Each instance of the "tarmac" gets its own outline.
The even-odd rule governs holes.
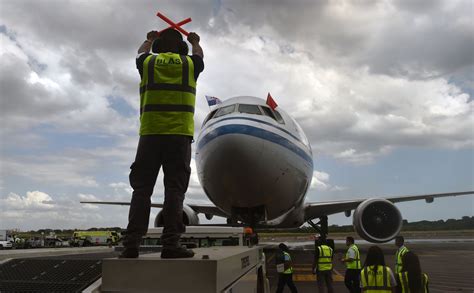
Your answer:
[[[474,292],[474,278],[472,278],[474,269],[474,239],[455,240],[448,241],[406,241],[406,246],[412,251],[418,254],[424,272],[428,274],[430,292]],[[49,260],[60,259],[68,259],[101,260],[105,258],[116,257],[119,253],[108,247],[90,247],[84,248],[33,249],[25,250],[0,250],[0,272],[2,266],[7,260],[20,258]],[[317,292],[316,278],[311,271],[314,246],[311,242],[301,243],[291,243],[286,242],[289,246],[294,265],[294,280],[299,292]],[[348,292],[344,285],[344,277],[345,269],[343,264],[337,261],[345,252],[345,245],[337,241],[333,276],[335,292]],[[265,248],[267,276],[270,282],[271,292],[275,292],[278,279],[275,263],[276,245],[279,243],[274,243]],[[393,269],[396,248],[392,243],[380,245],[385,254],[385,262]],[[372,244],[362,243],[360,247],[363,263],[365,259],[365,254],[368,248]],[[287,287],[284,292],[290,292]]]

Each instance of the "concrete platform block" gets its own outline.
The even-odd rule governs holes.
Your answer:
[[[238,246],[230,247],[215,247],[194,249],[195,254],[194,258],[180,259],[161,259],[160,253],[145,254],[136,259],[104,259],[102,269],[102,279],[101,292],[220,292],[234,283],[257,265],[261,260],[263,253],[263,246],[258,246],[251,248]]]

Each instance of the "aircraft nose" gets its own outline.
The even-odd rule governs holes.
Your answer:
[[[262,174],[260,174],[261,159],[263,150],[263,143],[259,138],[234,132],[220,135],[200,148],[198,156],[200,169],[198,171],[199,178],[208,195],[212,201],[221,201],[224,197],[227,204],[237,206],[257,205],[259,196],[255,196],[261,193],[261,185],[258,181]]]

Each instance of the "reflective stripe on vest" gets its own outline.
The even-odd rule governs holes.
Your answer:
[[[140,85],[140,135],[159,134],[173,134],[193,136],[194,132],[194,117],[196,82],[194,76],[194,66],[191,57],[172,53],[161,53],[157,55],[151,55],[146,58],[143,65],[143,76]]]
[[[401,282],[402,293],[411,293],[409,287],[408,276],[408,272],[403,272],[398,274]],[[423,274],[422,281],[423,282],[422,286],[423,290],[422,292],[427,293],[428,291],[428,276],[425,274]]]
[[[403,246],[397,250],[396,255],[395,273],[400,273],[402,269],[402,259],[405,254],[409,251],[405,246]]]
[[[291,257],[289,253],[285,252],[283,252],[285,256],[287,256],[289,260],[288,260],[290,264],[288,269],[287,269],[282,273],[285,274],[291,274],[293,273],[293,269],[291,265]]]
[[[353,249],[355,253],[355,257],[353,261],[350,262],[346,262],[346,265],[347,269],[361,269],[360,257],[360,253],[358,247],[354,244],[352,244],[346,253],[346,259],[350,258],[349,257],[349,249]]]
[[[363,292],[370,293],[392,293],[391,289],[392,287],[390,281],[390,268],[383,266],[377,266],[377,271],[374,270],[374,266],[369,266],[362,269],[361,274],[361,283],[362,287],[360,287],[366,291]]]
[[[318,270],[320,271],[324,271],[331,270],[332,268],[332,258],[333,252],[332,248],[326,245],[320,245],[322,246],[318,246],[319,255],[318,260]]]

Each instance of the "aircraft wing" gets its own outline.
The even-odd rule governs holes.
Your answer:
[[[211,205],[206,205],[190,204],[184,203],[187,205],[191,208],[197,213],[202,213],[208,215],[218,216],[222,217],[226,217],[230,216],[228,215],[215,206]],[[115,205],[122,205],[129,206],[131,202],[117,202],[95,201],[82,201],[79,203],[88,204],[94,204]],[[159,203],[151,203],[151,207],[159,208],[163,208],[163,204]]]
[[[361,199],[350,200],[332,201],[327,202],[307,203],[305,207],[305,221],[320,217],[338,213],[343,212],[349,212],[357,207],[361,203],[370,198],[383,198],[388,200],[393,203],[417,200],[424,199],[428,203],[433,202],[435,198],[466,195],[470,194],[474,194],[474,191],[466,191],[464,192],[441,193],[433,194],[413,195],[409,195],[394,197],[381,197],[377,196],[369,197]]]

